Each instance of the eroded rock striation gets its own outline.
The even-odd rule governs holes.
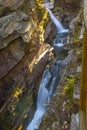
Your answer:
[[[0,124],[0,129],[4,130],[5,129],[11,130],[12,128],[16,130],[20,123],[16,124],[17,119],[20,120],[20,115],[16,115],[16,116],[13,121],[12,119],[14,115],[11,114],[18,111],[16,111],[16,106],[18,102],[17,99],[20,100],[23,96],[23,94],[27,102],[25,94],[29,94],[29,86],[31,90],[37,87],[39,80],[37,79],[41,78],[40,75],[43,71],[49,59],[50,51],[50,47],[47,45],[43,44],[44,38],[44,30],[48,21],[49,17],[48,18],[48,13],[45,9],[41,4],[43,1],[32,0],[32,2],[29,0],[0,0],[0,109],[0,113],[3,115],[0,117],[0,121],[3,122],[7,112],[9,113],[6,120],[9,120],[9,123],[5,123],[4,125]],[[31,104],[28,100],[28,104],[25,108]],[[13,102],[15,102],[15,107],[13,106],[12,108]],[[25,112],[22,109],[21,113]],[[37,84],[33,85],[31,85],[35,83]],[[42,57],[39,56],[42,55]]]

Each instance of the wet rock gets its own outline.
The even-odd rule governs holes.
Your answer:
[[[78,66],[77,69],[77,71],[79,74],[82,70],[82,66]]]
[[[79,120],[77,116],[78,116],[78,112],[77,114],[72,114],[71,119],[71,123],[70,130],[78,130],[79,128],[78,129],[79,125],[78,127],[79,122],[78,124]]]

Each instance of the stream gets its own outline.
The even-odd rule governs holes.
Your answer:
[[[38,130],[43,117],[46,111],[47,107],[50,102],[52,96],[55,90],[59,80],[60,80],[60,72],[62,68],[62,60],[60,59],[61,60],[57,60],[50,65],[50,67],[47,67],[44,72],[43,75],[42,80],[39,87],[37,99],[37,104],[36,104],[37,106],[34,116],[32,120],[28,125],[26,129],[27,130]],[[55,25],[56,26],[57,32],[56,38],[52,41],[51,46],[55,47],[54,48],[55,53],[55,57],[59,56],[64,50],[64,45],[66,42],[67,37],[69,30],[64,28],[60,21],[58,21],[52,12],[46,7],[47,11],[48,10],[50,17],[52,21]]]

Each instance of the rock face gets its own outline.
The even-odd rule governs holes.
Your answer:
[[[26,72],[29,71],[28,68],[29,63],[30,63],[40,48],[39,41],[39,34],[40,30],[39,26],[40,22],[44,21],[43,18],[45,11],[46,10],[42,7],[39,8],[38,3],[39,2],[32,1],[32,5],[31,6],[31,2],[27,0],[24,3],[24,0],[4,0],[0,0],[0,15],[1,13],[0,22],[0,80],[1,78],[0,83],[1,87],[0,88],[0,93],[2,93],[3,85],[4,83],[5,85],[5,81],[8,81],[9,77],[10,76],[13,82],[16,82],[16,79],[19,79],[18,75],[21,75],[21,71],[23,73],[26,69]],[[41,13],[42,17],[38,18],[39,14],[37,12],[38,10],[42,10],[43,12]],[[17,72],[16,70],[18,67],[20,63],[20,72],[18,68]],[[15,73],[11,74],[13,71],[14,69],[14,72]],[[37,21],[34,20],[34,18],[36,18]],[[35,8],[33,8],[33,6],[34,4]],[[26,67],[23,65],[26,64]],[[32,13],[32,9],[34,10]],[[2,9],[3,7],[3,11]],[[35,17],[34,16],[35,14]],[[16,78],[13,78],[14,77]]]
[[[10,7],[8,8],[16,9],[21,6],[24,2],[24,0],[20,0],[22,1],[18,0],[8,0],[10,1],[6,0],[2,1],[4,0],[0,0],[1,4],[5,7]]]
[[[3,122],[5,117],[7,116],[7,119],[6,119],[9,123],[5,122],[4,124],[0,123],[0,129],[0,130],[4,130],[6,129],[11,130],[12,128],[16,130],[20,123],[17,124],[16,121],[18,118],[18,122],[21,122],[19,121],[21,117],[16,112],[21,111],[21,115],[23,111],[20,110],[16,111],[17,108],[13,106],[13,101],[16,107],[18,105],[17,104],[21,98],[22,98],[29,102],[27,102],[27,107],[26,104],[24,109],[31,106],[32,99],[28,95],[28,94],[32,95],[31,92],[38,86],[39,80],[36,80],[40,78],[41,78],[40,73],[41,75],[48,61],[50,52],[50,47],[47,46],[42,44],[42,43],[44,39],[44,30],[46,26],[48,19],[48,14],[44,7],[41,4],[42,1],[32,0],[32,2],[29,0],[0,0],[0,109],[0,114],[3,114],[0,118],[0,122],[1,122]],[[29,99],[27,100],[25,95],[27,95]],[[44,54],[41,58],[40,56],[41,54],[44,53]],[[24,116],[27,111],[29,111],[29,107],[28,109],[24,114]],[[14,114],[11,114],[15,112],[16,113],[16,117]],[[44,50],[46,50],[45,54]],[[8,116],[7,115],[6,112],[7,114],[8,112]],[[25,97],[24,99],[23,96]]]

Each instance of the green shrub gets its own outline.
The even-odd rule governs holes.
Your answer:
[[[71,76],[68,78],[65,77],[66,84],[63,89],[63,93],[66,93],[71,99],[73,95],[73,90],[75,86],[75,77],[73,75],[69,75]]]

